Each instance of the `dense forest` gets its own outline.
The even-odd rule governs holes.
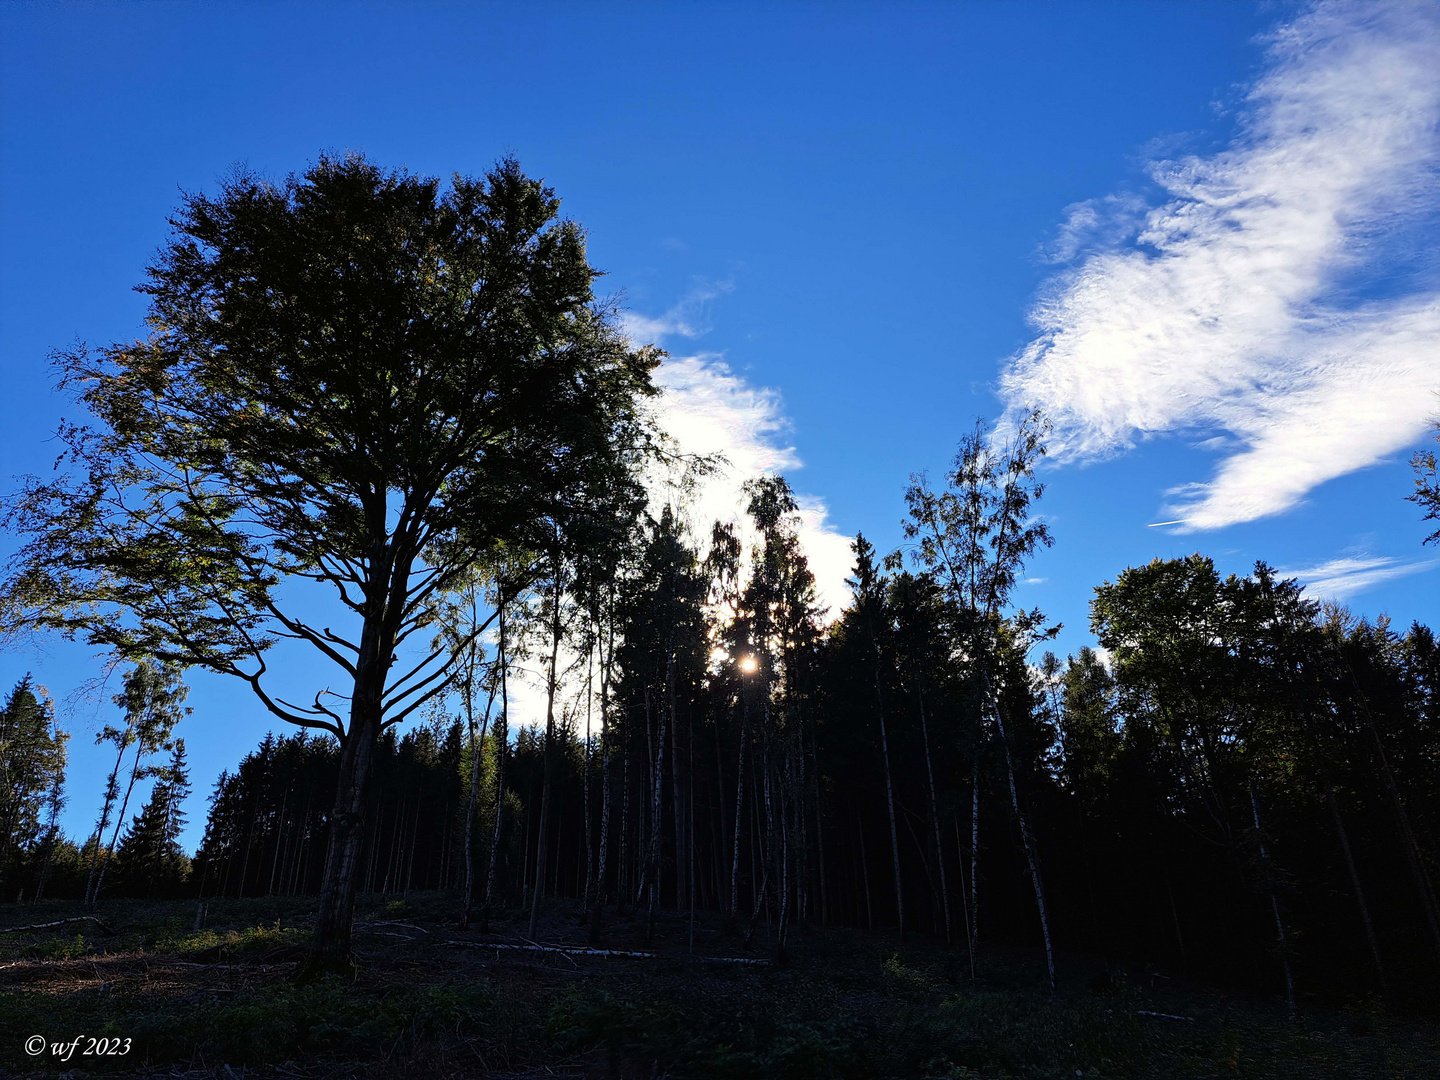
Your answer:
[[[1440,651],[1429,628],[1392,629],[1313,602],[1262,564],[1247,578],[1222,578],[1203,555],[1131,568],[1095,590],[1091,627],[1103,648],[1057,659],[1039,613],[1001,610],[1006,572],[943,516],[986,463],[987,443],[969,440],[944,492],[911,489],[911,567],[856,538],[852,605],[824,624],[783,479],[751,485],[752,551],[723,523],[699,546],[669,509],[641,524],[613,573],[587,579],[566,563],[553,581],[507,601],[506,638],[476,648],[470,683],[411,730],[383,734],[375,759],[359,889],[386,894],[449,888],[477,917],[558,897],[575,901],[599,939],[610,910],[722,912],[758,947],[779,949],[805,926],[835,924],[944,938],[963,954],[995,944],[1084,952],[1274,994],[1432,994],[1440,934],[1434,887],[1439,766]],[[320,887],[339,749],[330,737],[271,737],[214,785],[203,843],[190,863],[175,845],[185,781],[183,740],[169,740],[177,709],[155,700],[166,680],[138,667],[127,681],[130,730],[109,732],[121,753],[95,836],[79,849],[55,833],[65,741],[28,680],[13,690],[4,712],[8,894],[87,895],[114,847],[111,895],[215,897],[312,894]],[[553,700],[550,729],[510,728],[505,699],[513,667],[538,662]],[[1025,523],[1005,508],[1024,498],[1023,468],[980,497],[995,530]],[[136,771],[159,777],[149,801],[122,832],[112,821]],[[989,601],[989,664],[975,643]]]
[[[104,644],[130,665],[115,703],[123,721],[98,735],[116,754],[98,803],[95,831],[78,842],[58,833],[67,739],[41,689],[23,679],[0,712],[0,896],[9,899],[318,895],[317,957],[345,959],[355,894],[453,889],[456,920],[484,927],[494,910],[526,910],[532,939],[543,907],[565,900],[600,942],[616,912],[722,915],[749,946],[780,958],[809,928],[836,925],[947,942],[970,970],[983,949],[1027,949],[1054,984],[1056,952],[1082,953],[1283,997],[1435,999],[1440,948],[1440,653],[1428,627],[1400,629],[1315,602],[1265,564],[1227,578],[1203,555],[1128,568],[1094,590],[1090,627],[1099,646],[1062,659],[1047,648],[1057,629],[1014,601],[1027,559],[1053,540],[1035,509],[1047,425],[1038,414],[966,435],[942,482],[911,478],[902,548],[884,554],[858,535],[845,610],[821,610],[790,486],[778,475],[748,481],[744,520],[693,524],[693,483],[716,463],[682,460],[644,419],[656,351],[631,346],[592,295],[580,232],[555,218],[558,200],[511,162],[452,191],[354,159],[326,160],[282,190],[240,177],[216,200],[192,196],[148,285],[163,332],[150,343],[61,358],[106,434],[71,433],[70,449],[89,481],[30,488],[9,520],[27,539],[3,594],[7,619]],[[187,666],[239,677],[299,733],[270,737],[214,785],[200,849],[190,858],[177,845],[189,780],[182,738]],[[264,653],[277,637],[316,649],[355,680],[348,714],[267,696]],[[287,575],[333,586],[361,629],[353,643],[284,609],[273,587]],[[544,722],[527,727],[509,714],[520,672],[543,687]],[[1416,498],[1435,511],[1432,458]]]

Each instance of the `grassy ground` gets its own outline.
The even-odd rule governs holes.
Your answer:
[[[1145,1080],[1215,1077],[1425,1078],[1440,1075],[1440,1027],[1365,1007],[1288,1019],[1278,1004],[1125,976],[1078,960],[1062,965],[1060,993],[1045,992],[1036,958],[988,953],[972,984],[962,951],[922,942],[900,947],[892,934],[808,930],[798,937],[788,966],[729,963],[705,957],[746,956],[744,940],[713,920],[700,921],[692,955],[685,921],[666,917],[657,928],[653,958],[602,957],[494,949],[494,942],[521,943],[524,924],[518,911],[494,920],[489,935],[457,930],[455,897],[425,893],[400,902],[371,898],[361,904],[356,938],[359,975],[295,986],[288,979],[313,914],[313,900],[210,901],[203,930],[194,931],[196,904],[109,901],[97,912],[109,931],[88,923],[0,936],[0,1075],[127,1074],[202,1077],[574,1077],[639,1078],[1084,1077]],[[80,915],[74,904],[0,907],[0,929]],[[547,912],[540,941],[584,943],[573,905]],[[612,949],[644,948],[641,921],[610,918],[603,943]],[[39,1056],[27,1054],[26,1040],[40,1034],[48,1046]],[[64,1062],[51,1049],[82,1040]]]

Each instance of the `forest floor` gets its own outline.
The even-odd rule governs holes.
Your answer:
[[[1039,957],[986,951],[972,984],[964,951],[927,940],[898,944],[894,933],[802,929],[784,967],[768,963],[763,926],[747,952],[743,935],[709,916],[698,920],[692,954],[688,921],[669,912],[658,922],[652,947],[644,944],[644,919],[607,916],[602,948],[653,952],[639,957],[495,947],[524,945],[525,919],[515,910],[493,920],[488,934],[457,929],[455,896],[430,893],[399,900],[364,897],[356,917],[357,975],[296,985],[289,980],[315,910],[312,898],[207,901],[203,930],[195,931],[196,902],[103,901],[93,921],[0,935],[0,1077],[123,1075],[251,1080],[429,1077],[766,1078],[876,1078],[1075,1077],[1147,1080],[1226,1078],[1425,1078],[1440,1075],[1440,1025],[1364,1007],[1287,1018],[1283,1004],[1132,974],[1074,957],[1061,964],[1059,993],[1048,994]],[[537,940],[579,949],[587,945],[574,903],[548,910]],[[80,916],[76,903],[0,907],[0,930]]]

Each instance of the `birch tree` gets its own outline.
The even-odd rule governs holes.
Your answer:
[[[903,526],[907,537],[915,541],[914,558],[944,583],[949,601],[962,617],[958,648],[978,679],[985,722],[992,725],[1005,770],[1013,813],[1020,831],[1040,923],[1051,990],[1055,984],[1053,952],[1039,854],[1017,783],[1014,755],[994,682],[1000,645],[1000,624],[1023,566],[1036,551],[1053,543],[1047,524],[1031,516],[1031,505],[1043,495],[1044,486],[1035,479],[1035,470],[1045,451],[1043,441],[1049,426],[1036,412],[1020,419],[1002,443],[992,439],[983,421],[962,440],[943,490],[935,491],[923,475],[914,476],[906,495],[909,517]],[[974,815],[972,820],[971,889],[972,935],[978,923],[978,766],[973,783]],[[1037,610],[1013,615],[1014,637],[1031,643],[1056,632],[1043,629],[1043,616]]]

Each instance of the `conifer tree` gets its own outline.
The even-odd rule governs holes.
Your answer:
[[[13,688],[0,711],[0,887],[8,890],[23,854],[46,842],[53,843],[65,768],[67,735],[55,723],[53,704],[27,673]],[[41,823],[48,805],[49,821]]]
[[[178,843],[186,818],[182,805],[190,790],[184,739],[175,739],[172,745],[170,761],[155,770],[156,781],[145,807],[136,815],[116,851],[116,875],[129,895],[162,896],[174,893],[188,875],[189,863]]]

